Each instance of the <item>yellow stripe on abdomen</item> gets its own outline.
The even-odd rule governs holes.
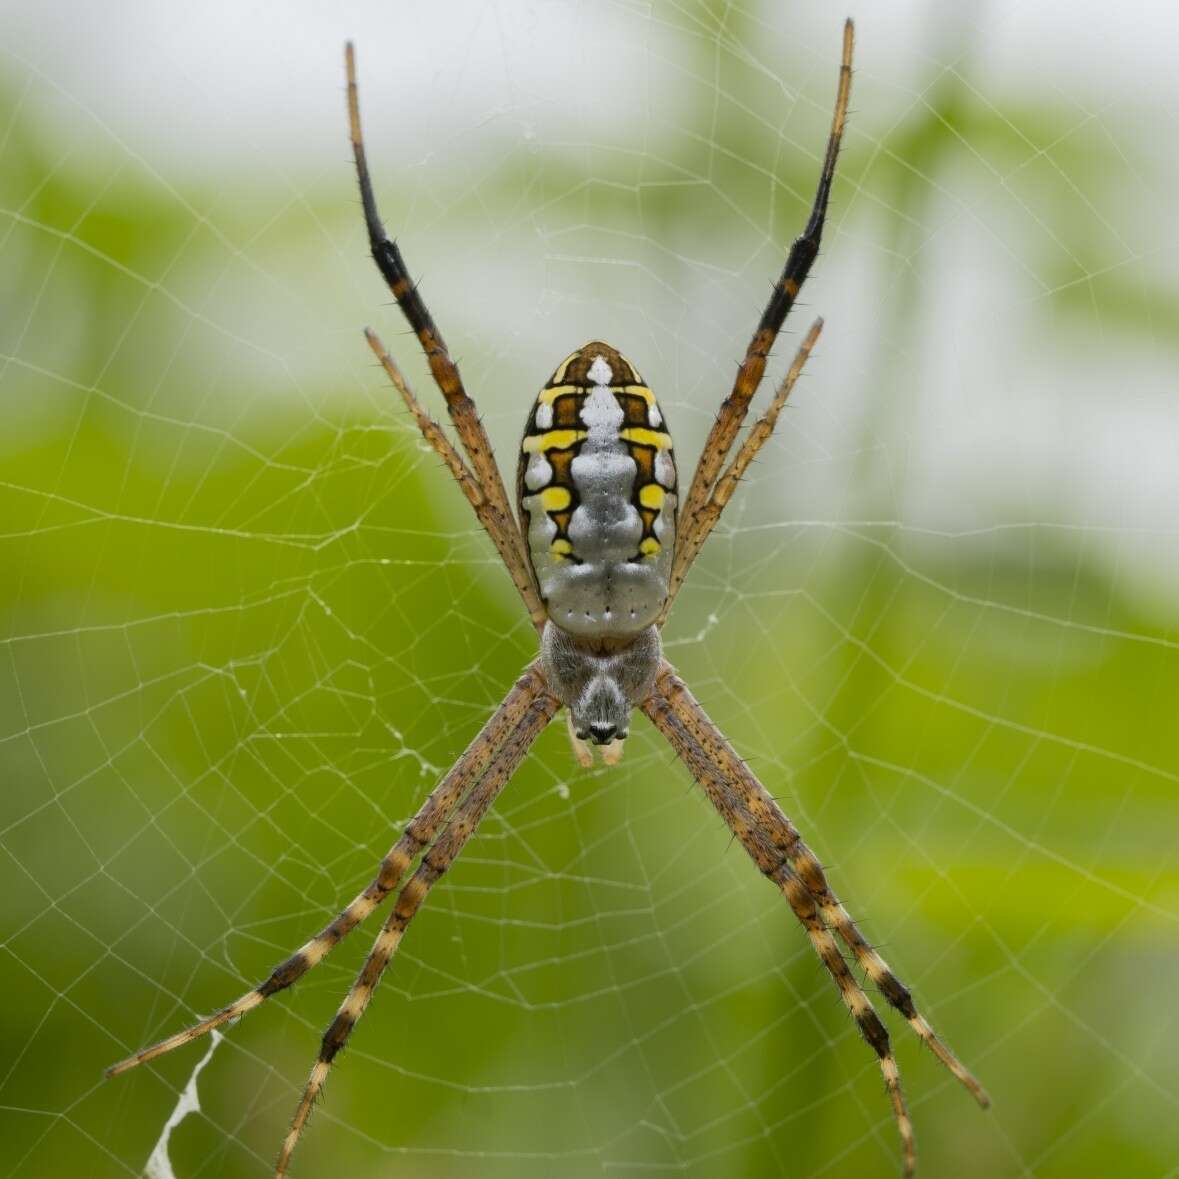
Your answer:
[[[626,443],[651,447],[660,450],[670,450],[672,446],[672,439],[668,433],[647,428],[637,427],[628,427],[619,431],[619,438]]]
[[[546,512],[555,512],[563,510],[569,507],[572,501],[571,491],[565,487],[557,485],[551,485],[541,491],[539,496],[541,505]]]
[[[569,449],[577,443],[586,439],[589,434],[584,430],[560,429],[548,431],[542,434],[525,436],[522,445],[523,452],[532,453]]]
[[[644,507],[658,511],[663,507],[666,495],[664,488],[656,483],[648,483],[640,488],[638,496],[640,504]]]

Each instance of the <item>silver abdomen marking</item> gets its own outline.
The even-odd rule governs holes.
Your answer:
[[[564,360],[536,400],[522,444],[517,481],[521,517],[527,532],[530,557],[552,623],[582,638],[623,638],[636,635],[654,622],[666,598],[675,539],[676,477],[672,441],[655,398],[629,361],[608,344],[591,342]]]

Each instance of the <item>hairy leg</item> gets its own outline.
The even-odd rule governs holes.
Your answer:
[[[398,245],[388,238],[379,214],[369,174],[361,126],[354,51],[350,42],[346,48],[347,94],[351,140],[372,256],[403,314],[421,344],[433,376],[445,400],[451,418],[485,502],[484,513],[493,522],[489,524],[479,515],[518,588],[525,582],[530,590],[523,595],[533,621],[539,630],[545,620],[528,559],[525,538],[514,515],[485,430],[475,404],[466,391],[458,369],[416,285],[412,283]],[[383,347],[378,350],[371,333],[365,333],[392,378],[389,364],[385,364]]]
[[[691,518],[683,521],[685,532],[677,536],[674,559],[667,598],[657,624],[662,626],[691,566],[736,490],[746,471],[774,430],[781,412],[807,361],[822,330],[823,320],[817,318],[800,345],[791,366],[779,387],[769,407],[749,432],[729,466],[717,480],[707,500]]]
[[[494,761],[458,807],[450,823],[422,859],[418,867],[402,889],[366,961],[322,1039],[320,1053],[310,1075],[276,1165],[276,1179],[282,1179],[333,1062],[366,1009],[374,991],[409,925],[432,887],[451,866],[535,740],[559,709],[559,701],[545,693],[530,701],[525,712],[502,745]]]
[[[769,354],[818,253],[847,112],[850,89],[854,34],[853,24],[849,19],[845,24],[837,97],[821,175],[807,226],[793,244],[773,292],[747,348],[731,392],[723,403],[706,441],[690,487],[681,507],[679,529],[681,533],[691,531],[693,519],[705,504],[763,377]]]
[[[867,940],[831,888],[820,863],[798,831],[758,779],[741,760],[681,680],[669,667],[663,668],[656,686],[672,711],[714,765],[718,766],[741,800],[744,809],[768,836],[816,901],[825,924],[845,943],[863,970],[890,1005],[901,1014],[939,1060],[985,1109],[990,1100],[980,1084],[936,1034],[930,1024],[917,1010],[911,994]]]
[[[427,442],[442,459],[494,544],[529,613],[530,619],[538,631],[542,630],[547,615],[528,563],[520,560],[515,522],[511,519],[506,520],[488,499],[483,485],[457,451],[439,425],[423,408],[398,367],[375,332],[365,328],[366,340],[407,407]]]
[[[780,889],[807,935],[815,951],[839,990],[840,996],[863,1036],[877,1055],[901,1140],[906,1176],[914,1173],[916,1156],[912,1124],[901,1087],[899,1074],[888,1032],[873,1005],[849,969],[831,933],[822,919],[817,900],[749,809],[723,769],[695,737],[658,687],[641,708],[683,761],[762,873]]]
[[[546,682],[536,666],[527,669],[452,768],[437,785],[381,862],[374,879],[324,928],[270,973],[267,979],[224,1008],[184,1030],[110,1067],[105,1074],[111,1078],[181,1047],[252,1010],[268,998],[290,986],[325,958],[330,951],[378,906],[399,883],[414,859],[435,837],[462,796],[485,771],[538,699],[547,699]]]

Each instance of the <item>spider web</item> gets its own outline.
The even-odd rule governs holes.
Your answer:
[[[818,5],[657,3],[359,7],[330,17],[317,6],[9,8],[0,71],[0,879],[4,901],[0,1172],[17,1176],[266,1176],[319,1039],[371,941],[362,930],[296,987],[232,1029],[112,1083],[101,1068],[246,990],[348,899],[532,654],[535,641],[490,546],[372,363],[358,329],[377,325],[435,412],[440,402],[366,255],[344,128],[340,44],[356,38],[370,151],[381,207],[462,366],[508,476],[526,408],[552,365],[587,338],[608,338],[633,358],[661,399],[689,469],[812,193],[835,87],[840,15]],[[670,658],[830,867],[835,887],[996,1102],[983,1116],[893,1020],[925,1175],[1179,1176],[1177,783],[1177,245],[1170,211],[1176,168],[1156,131],[1178,113],[1166,8],[1009,4],[875,6],[859,15],[854,109],[823,253],[770,377],[816,310],[828,328],[790,410],[694,571],[665,634]],[[795,923],[646,724],[637,722],[622,767],[576,771],[559,724],[546,733],[450,876],[433,891],[335,1074],[296,1159],[296,1173],[380,1176],[888,1175],[899,1153],[877,1070]]]

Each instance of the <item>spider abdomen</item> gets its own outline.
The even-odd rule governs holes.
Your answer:
[[[529,556],[551,621],[563,630],[585,638],[626,638],[654,624],[666,599],[675,539],[676,477],[672,440],[657,401],[629,361],[609,345],[594,340],[569,356],[559,365],[535,402],[522,442],[517,483],[521,517],[528,538]]]

